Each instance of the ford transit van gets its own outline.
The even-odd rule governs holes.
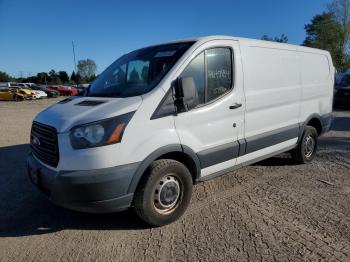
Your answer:
[[[154,226],[161,226],[176,220],[184,213],[190,201],[193,185],[236,169],[287,151],[298,163],[308,163],[315,157],[318,137],[329,129],[332,119],[331,115],[334,78],[334,69],[330,54],[326,51],[285,44],[224,36],[212,36],[160,44],[140,49],[124,55],[107,68],[86,90],[83,96],[70,97],[51,106],[38,114],[33,121],[31,132],[31,152],[27,159],[28,173],[32,182],[56,204],[71,209],[86,212],[114,212],[132,207],[143,220]]]

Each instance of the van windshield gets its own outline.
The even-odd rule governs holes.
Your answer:
[[[137,50],[123,56],[118,59],[111,65],[93,82],[91,86],[86,92],[85,96],[94,97],[125,97],[138,96],[147,93],[155,87],[178,60],[190,47],[195,42],[180,42],[182,43],[169,44],[154,46]]]

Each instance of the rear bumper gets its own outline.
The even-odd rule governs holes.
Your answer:
[[[107,213],[124,210],[131,206],[133,198],[133,192],[128,192],[130,184],[139,164],[135,163],[116,167],[95,170],[77,171],[68,171],[56,172],[43,165],[30,154],[27,159],[27,172],[30,179],[37,188],[48,196],[53,203],[66,208],[79,211],[93,213]]]

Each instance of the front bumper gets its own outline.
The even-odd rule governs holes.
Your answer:
[[[25,96],[24,94],[24,99],[27,100],[32,100],[33,98],[33,96],[28,94],[26,94]]]
[[[133,177],[140,163],[130,164],[109,168],[95,170],[75,171],[65,171],[57,172],[48,168],[35,159],[31,153],[27,158],[27,172],[31,181],[44,193],[48,196],[53,203],[66,208],[79,211],[93,213],[107,213],[124,210],[131,206],[133,198],[133,192],[128,192],[129,187]]]

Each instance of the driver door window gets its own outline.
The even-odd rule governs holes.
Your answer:
[[[204,52],[195,57],[182,73],[180,77],[185,80],[190,81],[193,83],[196,88],[198,95],[199,104],[204,104],[205,102],[205,62]]]
[[[183,82],[190,82],[195,85],[198,94],[199,102],[197,106],[200,105],[205,104],[225,94],[232,89],[233,78],[232,75],[232,52],[230,48],[213,48],[204,51],[194,58],[182,73],[180,77],[187,80]],[[182,87],[186,89],[186,86]]]
[[[232,83],[232,73],[231,50],[227,48],[217,48],[213,49],[206,50],[207,72],[207,102],[215,99],[221,96],[231,89]]]

